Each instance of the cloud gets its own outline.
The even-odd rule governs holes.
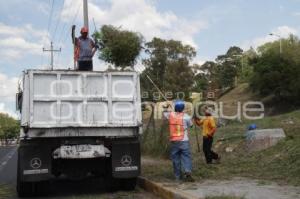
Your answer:
[[[19,116],[16,112],[12,111],[11,110],[7,108],[5,103],[0,103],[0,113],[5,113],[14,118],[17,119],[19,118]]]
[[[18,78],[16,77],[9,77],[4,74],[0,73],[0,112],[9,114],[11,116],[15,118],[19,117],[18,116],[15,111],[12,111],[15,103],[15,97],[17,90],[18,82]]]
[[[29,54],[38,55],[42,55],[42,47],[45,42],[49,42],[48,39],[47,31],[43,30],[39,30],[35,28],[30,24],[26,24],[21,26],[10,26],[6,24],[0,22],[0,55],[2,58],[2,62],[3,60],[10,61],[14,61],[19,59]]]
[[[10,101],[14,100],[15,95],[17,91],[18,79],[19,78],[15,77],[10,78],[8,77],[4,74],[0,73],[0,98],[1,102],[6,101]]]
[[[204,57],[196,56],[192,62],[191,64],[193,65],[194,64],[200,65],[200,66],[204,64],[205,62],[209,60],[209,59]]]
[[[271,42],[280,39],[277,37],[280,36],[282,38],[286,38],[291,34],[297,35],[298,33],[298,31],[294,28],[287,26],[280,26],[267,33],[266,36],[260,37],[255,38],[251,40],[248,40],[242,43],[241,46],[244,50],[247,50],[251,47],[256,48],[266,43]],[[273,33],[275,35],[269,35],[269,33]],[[277,35],[279,35],[278,36],[274,36]]]
[[[197,47],[194,37],[198,32],[207,27],[207,22],[200,20],[189,20],[179,17],[170,11],[160,12],[158,11],[152,1],[140,0],[112,0],[108,2],[105,2],[105,6],[99,6],[99,1],[93,0],[89,2],[89,15],[90,19],[94,18],[97,25],[109,24],[126,29],[139,32],[144,36],[146,40],[151,40],[154,36],[166,39],[175,39],[183,41],[183,43],[193,45],[191,46]],[[81,7],[81,1],[65,0],[64,8],[62,14],[62,18],[66,21],[73,20],[77,9]]]
[[[293,12],[292,15],[298,17],[300,16],[300,12]]]

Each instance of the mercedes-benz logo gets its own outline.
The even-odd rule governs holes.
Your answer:
[[[121,164],[124,166],[130,166],[132,162],[132,160],[131,156],[127,155],[123,155],[125,156],[122,156],[121,160]]]
[[[30,164],[33,169],[39,169],[41,167],[42,163],[41,159],[37,158],[33,158],[32,160],[31,158]]]

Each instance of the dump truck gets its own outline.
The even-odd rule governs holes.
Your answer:
[[[60,70],[25,70],[23,74],[22,83],[16,97],[17,108],[20,110],[21,120],[20,141],[18,149],[17,182],[17,191],[19,196],[27,196],[39,194],[46,191],[49,181],[61,178],[78,179],[94,176],[104,178],[104,186],[109,189],[117,189],[121,187],[128,190],[135,188],[137,177],[140,173],[140,136],[142,132],[140,88],[139,74],[135,72],[107,72]]]

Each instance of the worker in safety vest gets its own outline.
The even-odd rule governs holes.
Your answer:
[[[202,119],[195,119],[195,122],[198,126],[202,126],[203,144],[203,151],[206,159],[206,163],[208,164],[212,164],[214,159],[215,162],[213,163],[220,163],[220,159],[221,159],[219,155],[213,151],[212,152],[213,137],[216,131],[216,124],[215,120],[212,115],[212,111],[213,112],[211,108],[206,108],[205,111],[205,117]]]
[[[81,32],[80,30],[81,36],[77,38],[75,38],[75,48],[74,57],[76,62],[77,60],[77,66],[78,70],[88,71],[92,71],[93,69],[93,63],[92,59],[97,49],[95,44],[93,40],[89,37],[88,36],[88,28],[86,27],[82,27]]]
[[[173,164],[173,168],[176,181],[182,180],[193,182],[194,180],[191,175],[192,167],[192,161],[190,149],[190,145],[188,135],[191,128],[193,124],[190,116],[183,112],[185,106],[183,101],[179,100],[175,102],[175,111],[168,112],[166,108],[164,109],[164,117],[169,120],[169,130],[170,132],[169,139],[171,143],[171,149],[170,154]],[[183,170],[183,176],[181,171]]]

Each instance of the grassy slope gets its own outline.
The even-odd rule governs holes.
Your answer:
[[[258,152],[249,153],[245,151],[245,141],[243,137],[246,128],[251,121],[246,121],[243,123],[235,123],[219,129],[215,140],[222,138],[227,138],[223,141],[215,142],[215,146],[218,146],[217,151],[221,154],[223,159],[221,165],[216,165],[212,167],[205,166],[199,167],[196,171],[196,175],[209,178],[224,178],[238,176],[250,177],[259,179],[274,180],[283,183],[298,185],[300,185],[300,111],[295,111],[290,113],[266,118],[255,122],[261,128],[276,128],[280,127],[284,129],[287,136],[287,138],[279,143],[275,146],[265,150]],[[225,148],[229,146],[233,147],[235,150],[231,153],[226,153]],[[196,162],[201,163],[201,158],[195,158]],[[293,124],[289,124],[287,121],[293,121]]]
[[[193,155],[194,175],[198,180],[205,179],[225,179],[233,177],[247,177],[265,180],[273,180],[285,184],[300,185],[300,110],[296,110],[291,112],[275,116],[268,116],[261,120],[251,121],[243,120],[243,122],[230,122],[227,126],[219,128],[215,138],[214,146],[216,151],[222,155],[222,164],[218,165],[208,165],[204,164],[203,152],[197,153],[194,131],[190,137],[193,148]],[[283,128],[287,136],[287,138],[279,143],[275,146],[263,151],[250,153],[245,151],[245,145],[244,134],[248,125],[254,122],[260,128]],[[170,161],[160,161],[154,166],[143,165],[143,174],[151,178],[168,180],[172,180],[172,166]],[[247,85],[242,85],[220,99],[234,105],[236,100],[246,101],[248,99],[257,99],[254,95],[247,93]],[[234,151],[226,154],[225,150],[228,146],[233,147]],[[221,138],[225,138],[225,141],[217,141]],[[199,127],[195,131],[200,132]],[[155,153],[156,158],[159,153]],[[157,147],[161,147],[161,143]]]

